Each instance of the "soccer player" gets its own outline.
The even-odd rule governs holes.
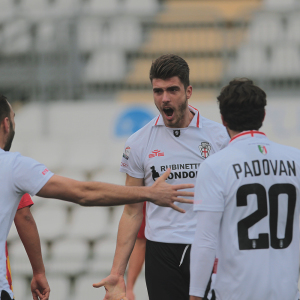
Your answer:
[[[185,60],[176,55],[168,54],[157,58],[152,64],[150,71],[150,79],[153,89],[154,103],[161,114],[127,139],[120,171],[126,173],[126,186],[150,186],[154,184],[159,176],[169,167],[173,170],[168,178],[168,183],[175,184],[196,181],[198,167],[205,159],[226,146],[229,142],[229,138],[224,126],[200,116],[199,111],[188,104],[188,101],[192,95],[192,87],[189,81],[189,67]],[[190,273],[189,269],[190,253],[190,246],[194,237],[196,225],[196,215],[191,206],[178,204],[181,208],[186,210],[186,214],[182,215],[167,208],[158,208],[151,204],[147,203],[146,210],[146,224],[145,235],[147,239],[145,261],[145,273],[148,292],[150,300],[184,300],[189,299],[189,287]],[[143,218],[143,204],[139,203],[125,206],[120,222],[115,255],[110,275],[95,286],[103,286],[112,289],[112,293],[107,290],[106,299],[119,299],[120,295],[125,295],[124,272]]]
[[[24,194],[21,199],[14,219],[15,224],[19,235],[21,239],[30,261],[32,266],[33,272],[33,277],[31,283],[31,291],[34,300],[42,299],[40,300],[49,300],[50,288],[46,278],[44,266],[42,256],[39,236],[35,222],[30,210],[30,207],[34,204],[29,194]],[[6,246],[6,278],[11,290],[13,291],[12,285],[12,281],[9,258],[7,248]],[[6,298],[10,299],[9,293],[5,296],[3,296],[3,300]],[[5,291],[2,293],[5,294]]]
[[[145,230],[145,217],[146,203],[144,203],[143,208],[143,218],[141,226],[137,235],[137,238],[129,260],[127,272],[126,293],[128,300],[135,300],[134,288],[137,278],[139,275],[143,266],[145,258],[146,245]]]
[[[191,253],[191,277],[190,290],[191,300],[202,299],[216,255],[218,259],[218,268],[214,288],[216,300],[250,300],[257,299],[280,300],[284,299],[295,300],[300,298],[297,285],[299,273],[299,249],[300,173],[300,150],[275,143],[268,139],[264,133],[260,131],[265,115],[266,93],[247,79],[237,79],[230,82],[222,91],[218,98],[221,117],[231,138],[228,147],[209,158],[201,165],[196,182],[194,209],[197,213],[197,227]]]
[[[49,171],[45,166],[30,158],[21,156],[19,153],[11,153],[9,152],[13,139],[15,130],[14,113],[12,108],[5,97],[0,96],[0,221],[1,225],[0,240],[0,289],[1,293],[8,293],[11,298],[13,294],[5,277],[6,273],[5,266],[5,242],[19,203],[22,196],[26,193],[47,198],[56,198],[80,204],[86,206],[100,206],[142,202],[147,201],[152,201],[157,204],[174,208],[181,212],[185,211],[173,203],[175,201],[186,203],[192,203],[187,199],[177,197],[179,196],[193,196],[193,192],[183,191],[177,191],[177,189],[186,189],[194,186],[191,184],[184,184],[173,186],[165,182],[170,172],[166,172],[158,179],[153,187],[128,187],[98,182],[81,182],[56,175]]]

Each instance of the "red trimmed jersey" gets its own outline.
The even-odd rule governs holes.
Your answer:
[[[299,224],[300,202],[300,150],[272,142],[262,132],[254,131],[247,131],[235,136],[226,148],[205,161],[200,168],[195,189],[194,211],[222,212],[222,217],[217,242],[218,269],[214,288],[217,300],[250,300],[257,299],[280,300],[284,299],[299,300],[298,284],[299,270]]]
[[[13,291],[12,281],[11,272],[10,263],[7,246],[7,242],[5,246],[6,258],[6,277],[11,290]],[[32,206],[34,204],[29,194],[24,194],[20,201],[18,208],[18,210],[23,208]]]
[[[190,110],[195,115],[187,128],[171,128],[164,125],[163,118],[159,115],[138,131],[131,136],[127,141],[125,145],[120,171],[126,173],[132,177],[137,178],[143,178],[146,186],[151,186],[159,176],[160,176],[169,168],[171,168],[171,173],[168,178],[167,182],[171,184],[195,183],[198,169],[200,165],[205,159],[226,146],[229,141],[229,137],[224,126],[221,124],[202,117],[196,109],[190,106]],[[147,201],[146,208],[146,220],[145,235],[147,239],[157,242],[187,244],[191,244],[194,237],[196,226],[196,215],[191,204],[177,203],[175,204],[184,209],[187,213],[181,214],[171,208],[165,207],[160,207]]]

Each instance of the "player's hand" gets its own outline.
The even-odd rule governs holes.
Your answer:
[[[50,288],[47,280],[45,274],[35,274],[32,279],[31,284],[31,290],[33,298],[33,300],[48,300],[49,298],[50,292]]]
[[[107,277],[98,283],[97,284],[93,284],[93,287],[98,288],[104,286],[106,290],[106,294],[104,299],[102,300],[128,300],[125,295],[126,288],[125,287],[125,282],[123,276],[117,275],[112,275],[112,274]]]
[[[128,299],[129,300],[135,300],[135,295],[133,291],[134,290],[131,290],[127,289],[126,292],[126,296]]]
[[[151,202],[157,205],[166,207],[170,207],[179,212],[185,213],[185,211],[174,204],[175,200],[177,202],[193,204],[193,200],[190,199],[178,198],[178,196],[189,197],[194,197],[194,193],[185,191],[177,191],[183,189],[193,188],[195,186],[192,184],[187,184],[171,185],[165,182],[172,171],[168,168],[166,172],[158,178],[155,182],[151,187]]]

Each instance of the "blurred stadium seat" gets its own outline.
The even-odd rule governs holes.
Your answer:
[[[89,262],[89,268],[88,268],[91,273],[96,273],[109,274],[114,256],[116,244],[116,240],[113,236],[113,238],[109,238],[98,242],[94,245],[93,254],[93,260]]]
[[[78,206],[78,208],[74,209],[72,213],[71,221],[68,227],[68,236],[71,237],[81,239],[87,241],[93,241],[104,238],[109,232],[109,213],[108,208],[104,207],[87,207],[83,208]]]
[[[76,281],[74,292],[74,297],[72,300],[93,299],[101,299],[105,297],[105,288],[103,287],[99,288],[95,288],[91,285],[94,283],[97,283],[102,280],[102,276],[96,273],[97,274],[93,274],[83,275],[77,278]]]
[[[145,16],[147,16],[155,14],[158,10],[159,8],[158,1],[156,0],[142,0],[144,1],[136,0],[125,0],[124,3],[124,10],[128,15],[135,14],[141,16],[147,15]]]
[[[16,274],[18,276],[31,276],[32,274],[32,269],[30,263],[23,245],[21,241],[19,240],[18,240],[13,243],[10,244],[8,249],[9,253],[10,260],[13,260],[14,262],[15,263],[11,264],[11,268],[12,274]],[[45,243],[41,242],[41,246],[42,254],[46,259],[48,251],[47,246]]]
[[[262,45],[266,45],[271,44],[284,38],[283,21],[281,16],[276,14],[262,14],[257,15],[253,20],[249,28],[249,32],[248,43],[254,43]]]
[[[42,206],[38,207],[33,211],[33,215],[37,225],[39,232],[41,240],[47,242],[52,242],[65,236],[66,232],[67,218],[67,211],[59,206],[47,205]],[[52,200],[47,200],[50,201]]]
[[[246,44],[239,49],[237,53],[237,57],[230,66],[229,73],[229,78],[240,77],[247,77],[255,79],[261,79],[268,75],[269,70],[269,66],[267,54],[265,46],[258,44]]]
[[[118,0],[112,0],[108,1],[104,0],[89,0],[85,2],[83,6],[83,11],[86,13],[92,14],[96,14],[102,16],[108,15],[112,15],[116,14],[121,11],[119,5]]]
[[[51,276],[47,276],[47,279],[51,290],[50,295],[50,299],[57,300],[72,300],[71,288],[69,279],[63,276],[59,275],[49,275]],[[32,296],[31,299],[29,298],[28,300],[32,300]],[[23,298],[18,298],[21,299]]]
[[[277,10],[286,10],[293,9],[297,3],[299,1],[295,0],[287,0],[283,1],[277,0],[264,0],[264,6],[266,9]]]
[[[106,50],[99,50],[94,52],[89,60],[88,60],[85,71],[83,75],[83,80],[88,84],[96,84],[100,81],[105,83],[110,82],[120,82],[124,77],[126,69],[126,63],[124,53],[118,49],[108,49]]]
[[[50,259],[46,263],[46,268],[50,274],[62,274],[66,276],[76,276],[80,274],[84,273],[87,267],[87,262],[89,254],[89,245],[85,241],[78,239],[66,238],[66,239],[55,242],[52,246]]]
[[[32,298],[30,290],[30,285],[28,279],[25,277],[17,275],[14,275],[13,278],[13,291],[15,299],[23,299],[27,300],[27,296],[28,298],[30,296],[32,300]]]
[[[283,44],[277,45],[272,48],[273,52],[271,61],[270,66],[270,77],[273,79],[279,79],[283,80],[290,79],[300,79],[300,55],[299,46],[295,44],[291,43],[292,44],[285,43],[287,44]]]
[[[299,32],[300,24],[300,11],[297,12],[289,14],[291,15],[287,18],[287,30],[286,39],[290,42],[294,42],[298,44],[299,47],[300,43],[300,36]]]

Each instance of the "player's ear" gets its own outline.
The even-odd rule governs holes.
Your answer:
[[[264,121],[266,115],[266,111],[264,109],[264,116],[262,122]]]
[[[4,130],[5,133],[8,133],[10,129],[10,121],[8,117],[5,117],[2,122],[1,125],[1,126]]]
[[[186,92],[186,98],[189,99],[190,99],[190,98],[192,95],[192,86],[191,85],[187,87]]]

